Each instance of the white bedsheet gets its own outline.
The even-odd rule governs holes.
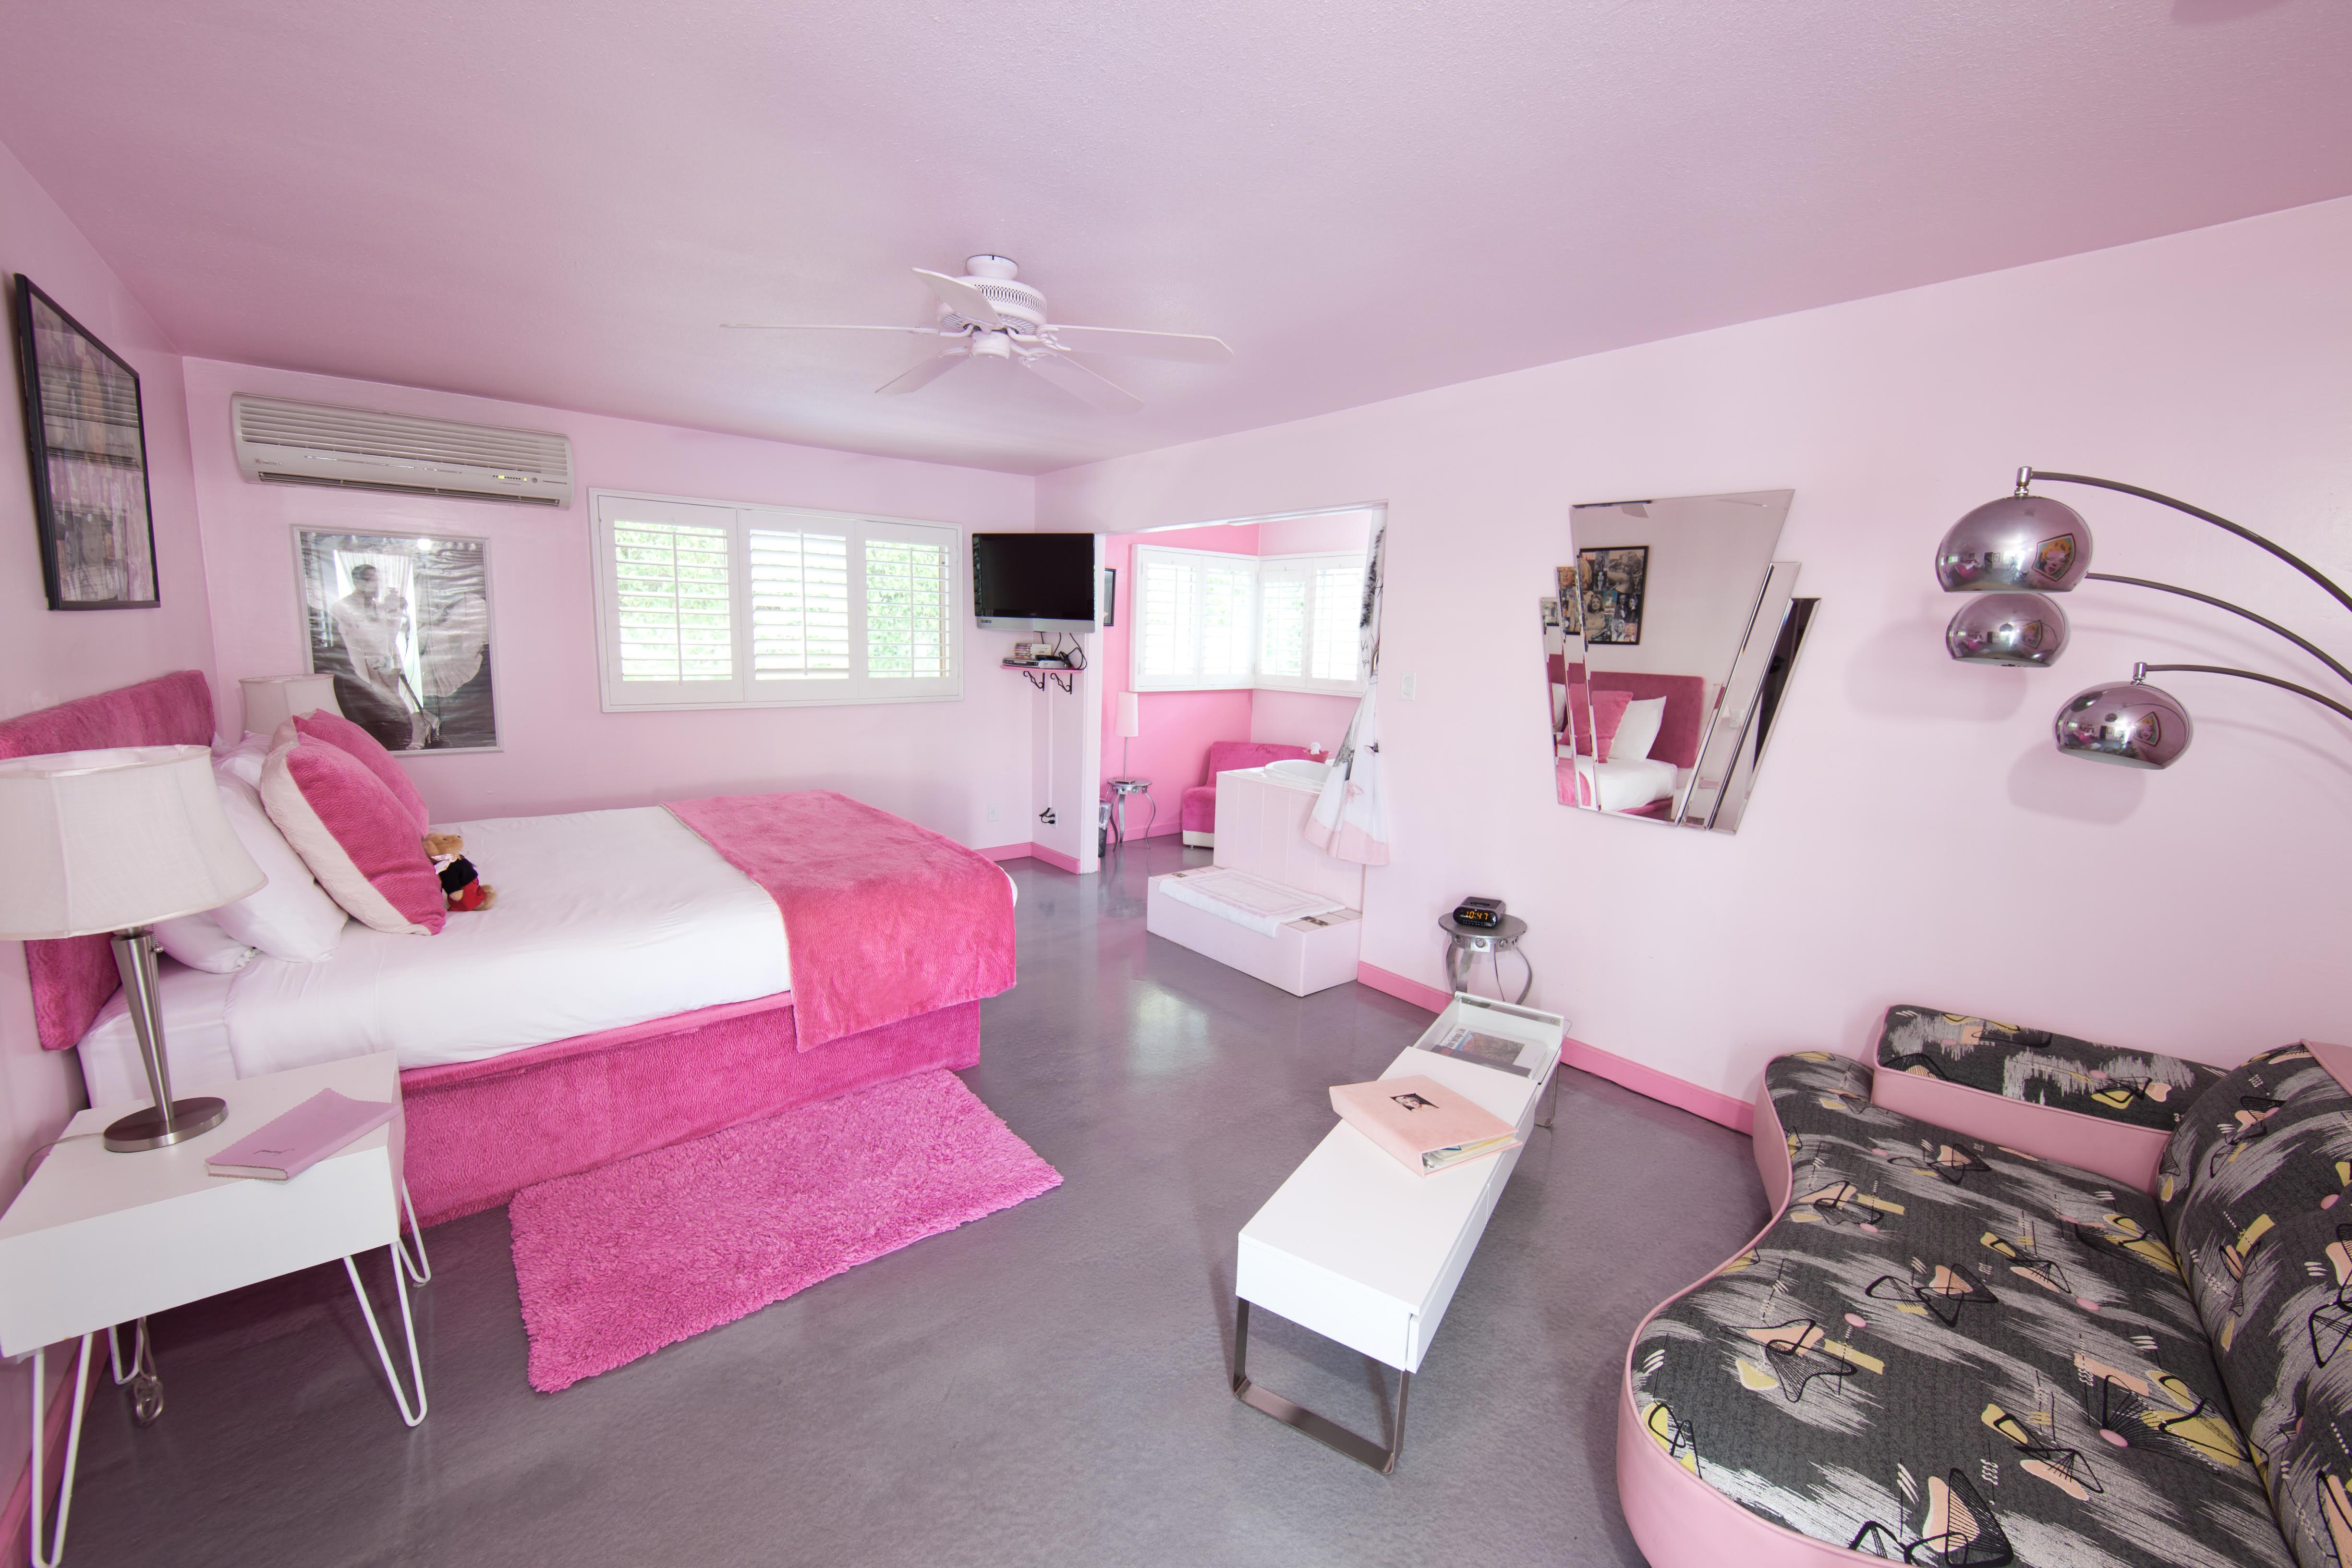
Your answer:
[[[1671,762],[1654,758],[1616,758],[1596,764],[1590,756],[1576,757],[1577,771],[1586,778],[1588,792],[1597,786],[1600,810],[1620,812],[1637,808],[1654,801],[1672,798],[1676,788],[1677,770]]]
[[[259,957],[231,975],[209,975],[164,962],[159,984],[175,1089],[389,1049],[404,1068],[458,1062],[791,989],[789,957],[782,919],[772,898],[663,808],[647,807],[450,824],[498,900],[491,910],[452,914],[443,933],[430,937],[385,934],[352,924],[333,957],[312,965]],[[118,994],[80,1045],[84,1075],[95,1105],[147,1100],[146,1081],[122,998]]]

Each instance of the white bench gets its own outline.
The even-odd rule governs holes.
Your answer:
[[[1426,1176],[1415,1173],[1343,1121],[1336,1126],[1240,1232],[1235,1276],[1236,1325],[1231,1384],[1238,1399],[1384,1474],[1392,1472],[1402,1451],[1408,1390],[1521,1152],[1518,1148]],[[1250,1381],[1245,1373],[1249,1316],[1255,1304],[1398,1370],[1395,1401],[1385,1448]],[[1523,1142],[1537,1126],[1537,1103],[1555,1075],[1567,1022],[1559,1016],[1459,993],[1422,1039],[1437,1039],[1458,1024],[1525,1044],[1528,1078],[1416,1047],[1404,1050],[1379,1077],[1425,1076],[1465,1095],[1513,1126]]]

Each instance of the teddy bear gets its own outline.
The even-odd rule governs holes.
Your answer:
[[[475,866],[464,856],[462,835],[433,832],[425,836],[422,847],[436,871],[449,911],[468,911],[488,910],[497,899],[495,889],[481,882]]]

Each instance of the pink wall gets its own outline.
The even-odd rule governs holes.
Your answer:
[[[1318,747],[1327,752],[1334,750],[1344,738],[1360,703],[1357,698],[1261,689],[1253,694],[1248,738],[1256,741]]]
[[[2191,499],[2276,536],[2340,578],[2352,577],[2352,521],[2342,436],[2352,425],[2352,199],[1601,355],[1042,477],[1040,526],[1125,529],[1384,498],[1391,533],[1381,716],[1395,865],[1369,873],[1363,960],[1428,984],[1441,982],[1436,916],[1465,892],[1499,894],[1530,921],[1538,1003],[1570,1014],[1585,1042],[1741,1099],[1771,1053],[1802,1047],[1858,1050],[1890,1002],[1937,1004],[2221,1063],[2286,1038],[2352,1035],[2352,996],[2341,981],[2348,918],[2331,868],[2352,858],[2352,728],[2286,692],[2190,675],[2166,680],[2197,714],[2195,750],[2163,775],[2077,765],[2051,752],[2051,715],[2073,691],[2149,661],[2241,664],[2324,685],[2325,673],[2252,626],[2122,587],[2077,593],[2065,668],[2039,673],[1958,667],[1939,643],[1953,604],[1934,588],[1929,552],[1953,518],[2004,490],[2021,462],[2112,476]],[[1710,836],[1570,812],[1554,802],[1536,602],[1564,553],[1573,501],[1790,486],[1796,497],[1780,550],[1822,604],[1742,832]],[[2105,570],[2165,578],[2270,609],[2352,657],[2352,626],[2289,571],[2215,530],[2143,502],[2078,490]],[[2021,893],[2029,921],[1987,913]]]
[[[223,680],[300,670],[304,658],[290,542],[295,524],[457,531],[489,539],[500,753],[417,757],[406,763],[439,821],[643,803],[703,794],[818,786],[837,788],[979,847],[1029,840],[1033,787],[1031,688],[997,666],[1014,638],[962,624],[965,695],[953,702],[737,710],[608,714],[601,711],[587,515],[590,487],[847,510],[949,521],[988,531],[1029,527],[1033,481],[1024,477],[845,453],[414,389],[194,359],[186,363],[188,415]],[[572,437],[578,489],[569,510],[250,483],[236,471],[229,434],[228,398],[238,390],[562,432]]]
[[[1180,832],[1182,789],[1203,782],[1208,749],[1216,741],[1252,739],[1252,690],[1246,689],[1139,693],[1141,734],[1124,746],[1116,731],[1118,696],[1129,689],[1133,589],[1133,549],[1137,543],[1254,555],[1259,552],[1259,525],[1234,524],[1163,531],[1144,539],[1114,533],[1104,541],[1105,563],[1118,571],[1116,623],[1097,637],[1103,724],[1101,778],[1120,777],[1123,751],[1133,776],[1151,779],[1150,805],[1139,795],[1128,803],[1128,830],[1138,836]]]
[[[52,613],[46,606],[36,538],[17,379],[12,368],[0,396],[0,714],[13,715],[178,668],[212,669],[214,658],[177,356],[169,342],[80,234],[6,150],[0,147],[0,274],[24,273],[140,372],[162,605],[154,609]],[[84,1099],[74,1057],[37,1047],[20,943],[0,942],[0,1206],[15,1195],[23,1162],[34,1145],[53,1136]],[[26,1368],[0,1368],[0,1499],[26,1460]]]

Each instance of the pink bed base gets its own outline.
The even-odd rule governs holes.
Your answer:
[[[526,1185],[589,1169],[930,1068],[968,1068],[979,1059],[979,1004],[961,1004],[838,1039],[813,1051],[799,1050],[790,993],[537,1047],[472,1063],[413,1069],[400,1075],[406,1131],[405,1171],[420,1224],[430,1225],[501,1205]]]

